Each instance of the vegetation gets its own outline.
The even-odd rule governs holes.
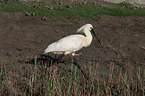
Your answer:
[[[135,74],[129,75],[128,71],[123,74],[122,69],[120,69],[120,73],[116,76],[114,74],[113,70],[115,69],[114,64],[115,63],[111,61],[110,68],[109,76],[99,76],[98,73],[97,68],[98,70],[98,66],[97,62],[94,67],[97,69],[96,70],[92,70],[92,66],[89,67],[88,76],[88,78],[84,77],[78,68],[72,64],[70,69],[72,70],[70,72],[66,71],[69,70],[68,67],[63,70],[57,66],[49,68],[45,66],[41,66],[36,64],[31,67],[27,64],[28,68],[23,66],[19,66],[19,72],[18,70],[16,66],[17,65],[10,65],[13,67],[9,67],[5,65],[1,66],[0,73],[0,83],[1,81],[0,88],[0,94],[1,96],[8,95],[41,95],[52,96],[56,95],[61,96],[79,95],[84,96],[92,95],[96,96],[111,95],[133,96],[135,94],[138,96],[143,96],[144,92],[144,87],[145,69],[143,73],[140,69],[139,67],[138,70]],[[83,70],[86,74],[86,70],[83,69]]]
[[[3,1],[3,2],[0,6],[1,6],[1,10],[8,11],[18,12],[22,12],[26,14],[27,15],[34,15],[38,16],[42,18],[44,17],[46,18],[55,17],[53,16],[58,17],[74,18],[79,17],[88,17],[92,18],[95,17],[100,14],[104,14],[116,16],[145,16],[145,8],[141,8],[133,7],[132,5],[124,3],[118,4],[120,5],[109,6],[109,7],[97,4],[84,4],[80,3],[74,4],[70,4],[62,5],[61,3],[56,6],[57,5],[49,5],[42,2],[36,3],[38,2],[21,2],[17,1],[13,2]]]
[[[65,96],[71,96],[69,95],[79,96],[77,95],[86,96],[90,95],[97,96],[112,95],[119,96],[117,95],[124,96],[133,96],[134,94],[138,96],[143,96],[145,92],[144,91],[145,70],[143,70],[139,67],[136,72],[134,72],[130,75],[128,71],[124,72],[121,68],[119,74],[114,74],[114,69],[118,69],[114,65],[115,62],[112,61],[110,65],[110,70],[107,76],[100,76],[98,70],[97,71],[98,66],[98,62],[95,62],[94,66],[87,67],[89,69],[85,69],[85,64],[83,70],[87,77],[84,76],[78,67],[72,64],[70,69],[66,68],[64,69],[57,66],[51,66],[51,68],[37,64],[37,62],[33,65],[28,64],[27,66],[21,65],[17,65],[13,62],[7,65],[3,63],[3,59],[0,59],[0,96],[19,95],[35,95],[58,96],[56,95]],[[87,4],[83,3],[67,4],[64,5],[60,3],[52,5],[49,5],[42,2],[36,3],[38,2],[20,2],[16,0],[8,1],[10,0],[0,0],[0,11],[21,12],[27,15],[33,15],[40,17],[44,19],[56,17],[73,18],[82,17],[91,18],[95,18],[97,15],[104,14],[116,16],[145,16],[145,8],[137,8],[129,4],[123,3],[118,5],[110,6],[105,6],[97,4]],[[122,22],[122,25],[127,26],[129,22]],[[96,68],[92,71],[92,67]]]

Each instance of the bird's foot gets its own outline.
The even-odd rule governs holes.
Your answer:
[[[82,54],[80,53],[78,54],[72,53],[72,56],[78,56]]]

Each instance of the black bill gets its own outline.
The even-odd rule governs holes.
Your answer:
[[[103,46],[101,42],[98,38],[93,29],[91,31],[92,33],[97,39],[101,46]]]

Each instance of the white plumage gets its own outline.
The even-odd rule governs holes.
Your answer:
[[[81,32],[85,33],[85,36],[83,35],[78,34],[74,35],[70,35],[59,40],[58,41],[51,44],[46,48],[44,53],[54,52],[56,54],[62,54],[66,55],[72,53],[73,57],[74,56],[76,51],[80,50],[82,47],[86,47],[90,45],[92,41],[92,36],[90,32],[93,28],[94,27],[90,24],[85,24],[84,26],[80,27],[77,31],[77,32]],[[102,43],[100,42],[99,42],[100,44]]]

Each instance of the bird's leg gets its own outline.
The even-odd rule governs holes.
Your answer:
[[[59,55],[55,54],[54,59],[55,60],[57,60],[58,56]]]
[[[52,61],[52,65],[53,64],[57,61],[58,55],[56,53]]]
[[[83,77],[87,79],[88,81],[88,78],[81,68],[78,64],[76,59],[75,59],[73,55],[73,64],[77,66],[80,70],[83,75]]]
[[[81,68],[78,64],[76,59],[73,57],[73,64],[76,65],[81,71]],[[83,70],[82,73],[84,73]]]
[[[72,53],[72,56],[78,56],[82,54],[80,53],[78,54]]]
[[[62,54],[60,56],[59,54],[56,60],[57,64],[60,63],[61,63],[61,59],[66,55]]]
[[[64,55],[70,54],[71,52],[66,51],[65,53],[64,51]]]

